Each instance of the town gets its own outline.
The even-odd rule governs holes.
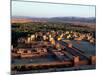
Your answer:
[[[95,53],[93,54],[87,55],[87,52],[85,50],[81,50],[81,49],[74,46],[73,43],[71,43],[72,40],[76,41],[76,44],[80,45],[80,42],[83,41],[89,42],[91,45],[95,45],[95,38],[93,37],[93,33],[83,33],[72,31],[58,31],[50,30],[52,31],[43,32],[45,31],[40,31],[33,34],[29,34],[25,37],[21,37],[17,39],[17,46],[15,47],[14,48],[12,44],[12,48],[11,50],[12,64],[12,71],[22,72],[23,71],[30,71],[37,70],[37,71],[41,69],[45,69],[54,68],[52,69],[59,68],[63,68],[74,67],[88,65],[95,65],[96,63],[96,58]],[[18,64],[17,62],[18,60]],[[23,62],[25,63],[22,63]]]

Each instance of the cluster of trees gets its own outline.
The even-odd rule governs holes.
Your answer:
[[[71,31],[85,32],[89,32],[93,31],[91,32],[95,31],[95,28],[89,28],[89,26],[79,25],[75,25],[71,23],[51,23],[47,22],[49,23],[39,22],[35,22],[31,23],[13,23],[12,26],[12,31],[15,32],[32,32],[33,33],[37,31],[47,31],[54,30],[56,31],[61,30],[66,31],[66,30],[68,31],[73,30]]]

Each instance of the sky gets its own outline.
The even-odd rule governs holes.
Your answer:
[[[22,16],[37,17],[49,17],[47,18],[52,17],[70,17],[68,16],[77,17],[95,17],[95,6],[82,5],[78,5],[64,4],[55,4],[43,3],[29,2],[12,1],[12,8],[11,6],[12,10],[12,16]]]

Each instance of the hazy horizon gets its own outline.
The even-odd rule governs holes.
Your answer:
[[[48,4],[50,3],[46,4],[48,3],[43,3],[29,2],[24,2],[16,1],[12,1],[12,17],[17,16],[30,17],[41,18],[45,18],[60,17],[80,17],[84,18],[95,17],[95,6],[89,6],[81,5],[77,5],[65,4],[67,5],[63,4],[65,5],[61,4]]]
[[[30,16],[18,16],[15,15],[11,17],[14,18],[49,18],[47,19],[52,18],[68,18],[66,17],[71,18],[97,18],[95,17],[86,17],[74,16],[62,16],[58,17],[60,16],[48,17],[42,17]]]

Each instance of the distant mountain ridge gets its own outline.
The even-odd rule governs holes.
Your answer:
[[[18,16],[13,16],[12,19],[12,23],[21,22],[59,22],[66,23],[70,22],[74,23],[72,22],[79,23],[94,23],[95,25],[96,21],[96,18],[94,17],[86,17],[88,18],[82,17],[58,17],[44,18],[32,17]]]

